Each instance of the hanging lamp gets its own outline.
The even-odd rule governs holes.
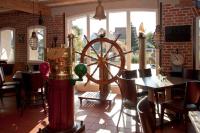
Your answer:
[[[104,8],[101,4],[101,2],[102,1],[98,0],[98,5],[97,5],[95,14],[93,18],[98,19],[98,20],[105,19],[106,18],[104,10]]]
[[[29,40],[29,44],[32,50],[37,50],[38,46],[38,38],[36,33],[34,29],[33,30],[31,36]],[[33,0],[33,22],[34,20],[34,12],[35,0]]]

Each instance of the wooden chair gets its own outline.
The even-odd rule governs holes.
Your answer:
[[[119,123],[122,113],[126,113],[125,114],[134,118],[135,116],[136,124],[136,131],[138,131],[137,118],[138,120],[137,114],[137,110],[136,112],[136,116],[133,115],[129,113],[125,112],[125,109],[133,110],[135,109],[136,111],[137,100],[138,102],[137,97],[137,92],[136,88],[135,81],[134,79],[127,79],[119,77],[118,78],[119,86],[122,98],[122,101],[120,113],[117,125],[118,128]]]
[[[197,79],[198,75],[197,77],[198,73],[198,71],[197,70],[185,68],[184,70],[183,68],[183,72],[181,77],[186,79],[197,80],[198,78]],[[172,97],[175,98],[182,98],[183,99],[185,95],[185,85],[178,85],[180,86],[173,87],[172,90]]]
[[[21,113],[22,115],[25,108],[25,106],[29,104],[36,105],[42,105],[45,113],[46,113],[45,97],[44,88],[44,84],[45,86],[42,75],[39,73],[22,73],[22,80],[24,81],[22,81],[24,88],[25,95],[24,96],[22,100],[22,111]]]
[[[146,69],[138,69],[139,75],[139,77],[148,77],[152,76],[152,73],[150,68]]]
[[[9,84],[5,85],[4,84],[4,83],[1,76],[0,77],[0,95],[1,103],[4,104],[3,97],[14,96],[16,96],[17,92],[18,86],[18,84],[13,84],[7,85]],[[20,106],[18,104],[17,102],[17,106]],[[18,100],[17,97],[16,98],[16,100]]]
[[[138,77],[137,74],[137,70],[122,70],[122,77],[128,79],[137,78]]]
[[[188,82],[187,82],[185,91],[186,91],[185,95],[186,94],[184,99],[173,99],[169,101],[163,102],[161,105],[161,115],[160,122],[161,120],[161,125],[163,125],[164,110],[167,109],[185,116],[187,116],[187,112],[190,110],[198,110],[199,105],[200,101],[200,81],[190,81]]]
[[[9,82],[5,81],[5,76],[3,67],[0,66],[0,74],[3,85],[3,86],[10,85],[18,85],[20,83],[16,81],[11,81]]]
[[[184,69],[183,70],[183,78],[190,79],[195,79],[193,80],[197,79],[196,75],[197,75],[194,69],[190,69],[186,68]]]
[[[140,122],[143,130],[143,133],[155,133],[156,129],[156,125],[155,112],[155,108],[154,103],[152,103],[148,101],[148,97],[146,96],[138,102],[137,106],[137,110],[139,117]]]
[[[152,73],[150,68],[146,69],[138,69],[139,74],[140,75],[138,76],[143,78],[144,77],[148,77],[152,76]],[[159,114],[159,95],[164,95],[164,92],[162,91],[154,91],[154,97],[155,95],[156,103],[158,112]]]
[[[129,79],[133,79],[138,77],[137,74],[137,70],[123,70],[122,73],[122,78]],[[149,91],[141,89],[137,87],[137,96],[140,97],[145,96],[149,93],[147,92]]]

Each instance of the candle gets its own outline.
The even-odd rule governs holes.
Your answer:
[[[144,31],[145,33],[143,22],[141,22],[139,28],[139,36],[144,36]]]

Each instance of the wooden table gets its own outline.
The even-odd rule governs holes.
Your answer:
[[[109,107],[111,107],[112,103],[116,102],[115,101],[115,97],[116,99],[117,94],[111,93],[107,94],[109,95],[103,98],[104,97],[100,97],[100,92],[85,92],[85,93],[78,97],[80,101],[80,105],[82,105],[82,101],[83,99],[90,100],[94,100],[105,101],[109,103]]]
[[[165,100],[170,100],[171,98],[171,88],[179,85],[185,84],[188,80],[188,79],[181,78],[177,77],[166,77],[156,76],[153,76],[149,77],[139,78],[135,79],[135,81],[136,85],[142,87],[144,89],[148,89],[148,97],[149,101],[154,101],[154,97],[153,92],[156,91],[160,90],[165,89]]]
[[[22,88],[22,73],[30,73],[28,74],[41,73],[38,71],[18,71],[13,75],[12,79],[15,81],[18,81],[19,82],[19,86],[16,92],[16,100],[17,108],[21,107],[21,95],[22,91],[24,91]]]
[[[188,115],[190,120],[191,120],[191,122],[196,132],[196,133],[200,133],[200,111],[189,111]]]

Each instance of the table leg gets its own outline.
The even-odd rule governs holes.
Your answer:
[[[171,100],[171,88],[166,88],[165,91],[165,101],[170,100]]]
[[[148,100],[152,102],[154,102],[154,91],[150,89],[148,89]]]

